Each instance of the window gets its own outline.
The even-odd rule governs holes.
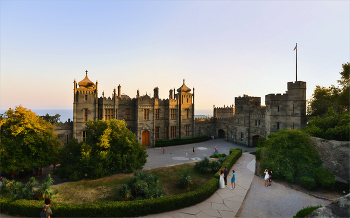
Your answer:
[[[281,129],[280,128],[280,124],[281,123],[277,122],[277,130]]]
[[[86,137],[87,135],[86,131],[83,131],[83,137],[82,141],[85,142],[86,141]]]
[[[169,139],[169,130],[168,126],[165,126],[165,138],[168,139]]]
[[[172,138],[176,138],[176,126],[171,126],[170,135],[171,140]]]
[[[87,109],[83,109],[84,111],[84,121],[86,122],[88,119]]]
[[[144,120],[149,120],[149,109],[144,109]]]
[[[257,120],[255,120],[255,126],[257,126]]]
[[[87,101],[87,95],[84,96],[84,101]]]
[[[260,120],[258,120],[258,125],[260,128]]]
[[[105,109],[105,120],[108,120],[113,119],[113,109]]]
[[[278,112],[280,112],[280,108],[278,104]]]
[[[170,118],[169,117],[169,109],[166,109],[166,119]]]
[[[189,98],[187,98],[187,104],[189,102]]]
[[[241,141],[243,141],[243,132],[241,132]]]
[[[157,119],[158,121],[159,117],[159,109],[155,109],[155,119]]]
[[[130,109],[126,109],[125,114],[125,118],[126,120],[130,120]]]
[[[155,139],[159,139],[159,127],[155,127]]]
[[[189,125],[186,125],[185,128],[185,136],[188,137],[189,137],[190,133],[190,130]]]
[[[171,109],[171,119],[176,119],[176,109]]]
[[[189,117],[189,109],[186,109],[186,119],[190,118]]]

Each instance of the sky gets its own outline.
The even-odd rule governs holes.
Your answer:
[[[263,106],[265,103],[265,95],[272,93],[284,93],[287,89],[287,82],[296,81],[296,51],[293,50],[297,42],[297,63],[298,81],[305,81],[307,85],[307,99],[311,98],[316,85],[327,87],[338,84],[343,63],[349,62],[349,34],[350,6],[349,1],[111,1],[8,1],[0,0],[0,29],[0,76],[0,109],[5,110],[20,105],[32,109],[73,109],[73,82],[75,78],[78,82],[84,79],[86,69],[89,79],[94,82],[98,81],[98,95],[112,96],[113,89],[120,84],[122,93],[134,98],[139,88],[141,96],[147,94],[153,96],[153,89],[158,86],[160,98],[165,99],[169,97],[169,90],[180,87],[185,79],[185,84],[191,89],[195,88],[195,114],[206,114],[213,111],[213,105],[220,107],[234,105],[235,97],[246,95],[260,97]]]

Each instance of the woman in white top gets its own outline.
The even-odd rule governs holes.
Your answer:
[[[219,189],[220,188],[225,188],[224,177],[224,172],[223,168],[220,172]]]
[[[265,179],[264,177],[265,182],[265,186],[268,187],[268,184],[269,174],[267,169],[266,168],[264,172],[265,174]]]

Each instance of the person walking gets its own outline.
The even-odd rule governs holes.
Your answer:
[[[232,170],[231,187],[232,185],[231,190],[234,189],[235,189],[235,170]]]
[[[264,186],[268,187],[268,185],[269,173],[267,169],[266,168],[264,172],[265,174],[265,179],[264,177],[265,182]]]
[[[195,155],[195,148],[193,146],[193,155]]]
[[[228,173],[226,165],[224,168],[224,177],[225,185],[227,185],[227,177]]]
[[[51,207],[51,200],[49,198],[45,198],[45,204],[43,206],[43,210],[45,213],[45,218],[50,218],[51,214],[52,216],[52,211],[50,207]]]
[[[271,180],[272,182],[271,178],[272,174],[272,170],[270,168],[268,171],[269,176],[268,183],[269,183],[268,186],[271,186]]]

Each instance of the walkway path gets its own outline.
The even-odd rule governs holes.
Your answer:
[[[310,206],[315,206],[320,204],[323,206],[325,206],[332,202],[316,198],[304,193],[288,188],[281,184],[276,183],[272,181],[271,186],[267,187],[264,186],[264,179],[254,175],[254,177],[250,187],[250,189],[239,212],[236,217],[287,217],[289,218],[295,216],[297,212],[305,207]]]
[[[193,206],[174,211],[158,214],[145,216],[148,217],[163,217],[161,218],[174,217],[178,218],[181,217],[225,217],[235,217],[241,206],[248,191],[254,176],[255,160],[255,156],[248,153],[243,153],[239,159],[234,165],[229,172],[228,181],[228,185],[223,189],[219,189],[209,198],[203,202]],[[232,169],[234,169],[236,174],[236,189],[230,190],[231,186],[230,182],[232,173]]]

